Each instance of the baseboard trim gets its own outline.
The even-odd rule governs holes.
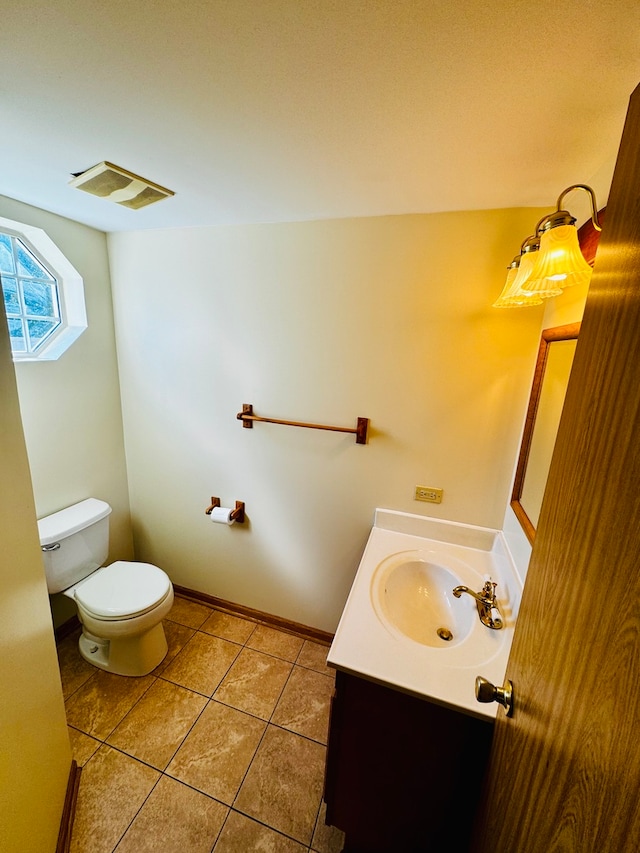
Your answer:
[[[312,641],[328,645],[332,643],[334,636],[333,634],[242,605],[174,584],[174,590],[178,595],[229,613],[233,615],[238,615]],[[55,629],[55,639],[58,644],[65,638],[81,627],[80,619],[74,615]]]
[[[63,623],[54,629],[55,640],[58,644],[65,638],[81,627],[80,621],[77,615],[73,615]]]
[[[193,590],[174,584],[174,590],[178,595],[232,614],[241,616],[314,642],[330,645],[333,640],[334,635],[330,633],[298,623],[242,605],[227,601],[211,595]]]
[[[75,760],[72,760],[70,769],[62,815],[60,825],[58,840],[55,853],[69,853],[70,849],[73,825],[77,801],[78,792],[80,781],[81,769]]]

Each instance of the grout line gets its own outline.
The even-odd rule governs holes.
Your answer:
[[[162,773],[154,784],[127,826],[117,841],[111,852],[116,853],[117,849],[124,837],[127,833],[144,807],[162,778]]]
[[[66,696],[64,696],[64,700],[65,706],[68,701],[83,687],[87,684],[93,679],[97,676],[97,671],[94,673],[90,673],[85,681],[84,681],[76,687],[75,687],[73,691]]]
[[[250,814],[234,807],[229,807],[229,813],[234,812],[264,827],[272,832],[296,843],[307,850],[307,851],[312,850],[313,832],[312,833],[311,840],[308,844],[295,837],[284,832],[270,825]],[[228,814],[225,824],[229,816]],[[210,853],[214,853],[213,849]],[[314,824],[314,831],[315,829],[315,822]]]
[[[318,810],[314,824],[311,836],[311,840],[309,848],[311,852],[313,849],[313,841],[316,835],[324,802],[323,795],[322,795],[319,803]],[[324,795],[324,785],[323,787],[323,793]]]
[[[162,772],[165,773],[167,769],[192,732],[197,723],[211,701],[214,701],[213,696],[222,682],[237,659],[240,653],[239,653],[233,661],[210,695],[204,694],[186,687],[183,685],[179,685],[171,681],[167,678],[163,679],[168,683],[174,684],[176,686],[180,687],[206,699],[206,701],[201,711],[200,711],[187,732],[174,752]],[[174,660],[179,656],[188,643],[187,643],[174,658]],[[200,632],[206,634],[206,632]]]
[[[157,680],[157,676],[154,676],[152,681],[135,701],[133,704],[124,715],[113,727],[108,733],[105,738],[103,742],[105,743],[107,742],[107,738],[111,736],[118,727],[129,715],[151,688],[153,684],[155,684]],[[143,676],[141,677],[145,678],[148,676]]]
[[[240,647],[240,650],[216,685],[211,694],[203,693],[172,681],[165,676],[166,668],[158,675],[154,676],[151,682],[123,717],[106,735],[104,740],[75,726],[70,727],[101,744],[85,763],[89,763],[102,745],[114,750],[160,774],[158,778],[113,848],[112,853],[116,853],[116,849],[147,802],[160,781],[164,777],[183,785],[223,805],[228,811],[211,849],[213,853],[231,813],[233,811],[285,838],[290,839],[305,848],[308,853],[313,853],[313,842],[322,806],[321,797],[308,844],[234,807],[238,796],[270,726],[276,728],[320,746],[326,750],[327,744],[313,738],[272,722],[273,717],[292,676],[296,666],[331,679],[330,675],[298,662],[306,641],[325,648],[325,644],[247,617],[229,614],[246,622],[252,622],[255,626],[245,641],[241,643],[201,630],[208,617],[204,619],[199,629],[178,622],[173,623],[194,632],[173,658],[169,665],[175,661],[189,645],[195,636],[196,632],[228,642]],[[250,760],[231,804],[224,803],[207,793],[167,773],[167,769],[191,733],[210,702],[216,702],[258,720],[264,724],[264,730]],[[207,700],[178,746],[162,770],[106,741],[139,703],[158,679],[188,691]],[[236,662],[244,648],[259,654],[263,654],[290,665],[290,670],[274,704],[268,720],[214,698],[216,692]],[[288,660],[266,651],[255,649],[247,645],[259,625],[289,636],[295,636],[303,641],[294,661]],[[65,702],[93,678],[97,676],[97,672],[89,675],[87,679],[65,698]],[[209,608],[212,613],[217,611],[226,612],[217,608]]]
[[[286,619],[259,611],[214,597],[178,586],[175,594],[176,598],[247,621],[251,621],[269,628],[329,647],[335,635],[301,624],[291,622]],[[322,638],[316,634],[323,634]]]
[[[166,678],[164,674],[157,676],[158,680],[162,680],[166,683],[190,692],[207,699],[208,700],[212,699],[210,695],[202,692],[191,687],[187,687],[184,685],[174,681],[167,677]]]

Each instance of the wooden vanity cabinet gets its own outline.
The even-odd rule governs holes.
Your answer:
[[[338,671],[332,703],[326,765],[324,798],[327,806],[327,823],[345,831],[344,853],[419,853],[449,849],[467,850],[474,816],[493,731],[493,721],[485,721],[343,672]]]

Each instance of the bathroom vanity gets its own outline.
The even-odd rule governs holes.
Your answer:
[[[328,823],[346,832],[345,853],[414,853],[447,849],[466,850],[493,729],[492,721],[484,721],[342,672],[337,672],[335,693],[332,702],[325,784]]]
[[[328,664],[336,669],[336,688],[332,702],[324,792],[328,823],[346,832],[344,853],[414,853],[443,849],[467,849],[492,735],[497,705],[479,704],[475,697],[475,679],[478,674],[501,686],[503,682],[520,596],[519,581],[501,532],[385,510],[379,510],[328,657]],[[481,624],[472,596],[453,597],[453,589],[460,584],[479,591],[488,576],[494,581],[504,627],[495,631]]]

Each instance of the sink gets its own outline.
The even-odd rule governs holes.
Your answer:
[[[464,641],[469,635],[478,619],[473,601],[456,599],[451,591],[464,581],[433,552],[416,550],[392,554],[380,562],[372,576],[371,587],[371,597],[374,610],[379,619],[394,633],[399,633],[422,645],[437,648],[452,648]]]
[[[500,531],[387,510],[378,510],[327,658],[328,666],[484,719],[495,719],[497,705],[476,702],[475,679],[479,673],[494,684],[503,684],[521,590],[508,548]],[[506,626],[494,631],[481,623],[474,599],[469,594],[454,599],[453,589],[461,584],[475,591],[482,589],[484,578],[490,576],[498,585],[496,591]]]

